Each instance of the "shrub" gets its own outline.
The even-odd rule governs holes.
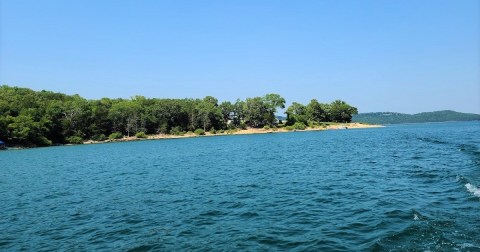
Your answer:
[[[204,135],[205,133],[203,129],[197,129],[193,132],[197,135]]]
[[[225,132],[222,128],[221,130],[218,130],[217,133],[223,134]]]
[[[305,124],[300,122],[296,122],[292,127],[296,130],[304,130],[306,129],[306,125]]]
[[[122,133],[118,132],[114,132],[109,135],[109,139],[113,140],[115,139],[119,139],[123,138],[123,137]]]
[[[48,146],[52,145],[52,141],[43,136],[39,136],[34,140],[36,145],[39,146]],[[83,144],[83,141],[82,142]]]
[[[136,138],[147,138],[147,134],[146,136],[145,132],[137,132],[135,135]]]
[[[157,130],[158,133],[163,134],[167,134],[168,132],[168,127],[167,123],[162,123]]]
[[[103,134],[99,134],[92,136],[92,137],[91,139],[95,141],[103,141],[107,139],[107,137]]]
[[[66,140],[68,143],[75,144],[83,144],[83,139],[81,137],[77,136],[69,136],[71,137],[67,137]]]
[[[209,131],[210,134],[216,134],[216,131],[213,126]]]
[[[315,121],[309,120],[308,122],[308,126],[314,128],[319,127],[319,123]]]
[[[181,130],[183,129],[179,126],[177,126],[173,127],[170,131],[170,134],[175,135],[181,135],[186,134]]]
[[[285,129],[289,131],[296,130],[304,130],[306,129],[306,125],[305,124],[300,122],[296,122],[295,124],[290,126],[286,126]]]
[[[265,130],[270,130],[271,129],[270,125],[266,125],[262,128]]]
[[[239,126],[241,128],[239,129],[246,130],[247,129],[247,125],[243,122],[241,122]]]

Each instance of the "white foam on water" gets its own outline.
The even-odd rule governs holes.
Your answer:
[[[419,218],[417,214],[414,214],[414,220],[419,220]]]
[[[459,246],[463,249],[468,248],[474,248],[475,246],[473,244],[469,243],[464,243]]]
[[[469,192],[473,193],[476,196],[480,197],[480,188],[478,188],[475,186],[469,183],[468,183],[466,184],[465,185],[465,186]]]

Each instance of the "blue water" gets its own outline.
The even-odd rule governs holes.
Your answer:
[[[213,137],[41,148],[0,152],[0,250],[49,251],[53,250],[74,251],[119,251],[224,250],[390,251],[480,251],[480,126],[480,122],[456,122],[449,123],[399,125],[375,129],[361,129]]]

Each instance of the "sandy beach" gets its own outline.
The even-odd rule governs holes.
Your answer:
[[[193,133],[187,133],[183,135],[158,134],[154,135],[148,135],[147,138],[138,138],[134,136],[126,137],[119,139],[112,140],[110,139],[103,141],[97,141],[89,140],[84,142],[84,144],[92,144],[114,142],[138,141],[143,140],[173,139],[183,138],[202,137],[211,137],[215,136],[236,135],[259,134],[277,133],[309,131],[337,130],[359,129],[366,128],[374,128],[385,127],[381,125],[376,125],[357,123],[342,123],[329,125],[325,127],[308,128],[304,130],[293,130],[289,131],[284,128],[271,129],[255,128],[248,128],[244,130],[238,129],[230,131],[226,130],[222,133],[213,134],[209,132],[205,132],[205,135],[197,135]]]

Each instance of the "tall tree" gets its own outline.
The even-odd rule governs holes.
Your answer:
[[[292,125],[296,123],[296,122],[300,122],[306,124],[308,123],[306,112],[306,107],[303,105],[299,103],[295,102],[293,102],[291,106],[288,107],[286,112],[287,116],[287,125]]]
[[[308,120],[314,121],[315,122],[319,122],[326,121],[326,116],[327,118],[326,111],[324,111],[321,105],[316,99],[312,99],[308,105],[306,107],[306,113]]]
[[[245,118],[246,123],[252,127],[261,127],[265,125],[271,118],[271,111],[269,106],[265,102],[263,98],[259,97],[255,97],[253,98],[247,98],[245,104],[244,108]]]
[[[233,121],[235,126],[239,126],[243,121],[245,118],[245,111],[246,105],[245,101],[243,101],[239,99],[237,99],[237,100],[233,106]]]
[[[333,102],[332,102],[330,106],[330,119],[335,122],[343,122],[347,123],[351,122],[352,116],[352,115],[357,114],[358,114],[358,109],[349,105],[345,102],[341,100],[337,100]]]
[[[203,125],[203,129],[205,132],[208,128],[213,127],[220,128],[220,123],[222,116],[221,110],[218,107],[218,100],[215,98],[211,96],[207,96],[197,105],[197,109],[201,123],[202,127]]]
[[[233,120],[234,112],[234,106],[231,102],[227,101],[223,101],[219,106],[219,108],[221,112],[224,125],[227,125],[228,122]]]

